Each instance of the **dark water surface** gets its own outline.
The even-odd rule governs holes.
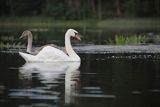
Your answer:
[[[25,64],[24,60],[16,53],[1,53],[0,56],[1,61],[0,62],[0,107],[160,107],[160,60],[156,58],[156,54],[150,55],[155,57],[130,57],[126,58],[123,54],[115,54],[79,53],[82,60],[79,68],[79,63],[36,63]],[[127,55],[130,56],[130,54]]]

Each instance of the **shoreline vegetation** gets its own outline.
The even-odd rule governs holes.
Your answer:
[[[104,40],[105,44],[106,45],[121,46],[140,46],[147,45],[151,45],[151,42],[150,44],[149,42],[150,38],[145,35],[127,35],[129,36],[123,35],[116,35],[114,39],[109,38],[108,40]],[[0,49],[10,49],[19,48],[19,49],[23,48],[27,47],[25,46],[27,45],[20,41],[14,42],[13,43],[13,39],[12,42],[10,42],[0,41]],[[160,43],[160,35],[157,35],[154,40],[154,43],[152,45],[159,45]],[[103,43],[102,45],[104,45]]]
[[[96,30],[102,29],[113,30],[113,31],[116,30],[120,31],[120,30],[124,31],[131,30],[155,30],[159,32],[160,32],[160,18],[117,18],[101,20],[94,20],[90,19],[86,20],[55,20],[54,18],[50,17],[2,17],[1,15],[0,20],[0,27],[3,33],[3,31],[6,31],[11,30],[15,28],[22,29],[26,29],[30,28],[33,30],[35,29],[48,30],[46,29],[55,27],[60,28],[66,28],[91,29],[89,28]],[[147,35],[143,34],[137,35],[135,34],[126,36],[125,34],[116,34],[115,38],[114,39],[109,37],[108,38],[107,40],[101,40],[107,45],[141,45],[148,44],[148,42],[150,39]],[[24,47],[25,47],[25,44],[24,44],[19,41],[15,42],[17,43],[13,43],[11,42],[15,39],[13,37],[9,38],[8,36],[1,41],[0,42],[0,49],[5,48],[14,48],[19,47],[17,48]],[[154,37],[154,43],[156,44],[160,44],[160,36],[159,34]]]
[[[146,45],[153,44],[151,45],[155,44],[153,45],[159,45],[160,43],[160,35],[156,35],[153,40],[153,37],[152,40],[153,43],[149,43],[151,42],[151,38],[146,35],[127,35],[129,36],[123,35],[116,35],[114,39],[109,38],[108,40],[105,40],[105,43],[108,45],[134,45],[132,46],[136,45],[140,45],[138,46],[142,45]]]
[[[115,29],[151,29],[159,29],[160,27],[160,18],[116,18],[101,20],[94,20],[90,19],[82,20],[55,20],[54,18],[50,17],[0,17],[0,27],[6,28],[11,27],[39,27],[43,28],[48,27],[72,27],[72,28],[76,27],[81,28],[85,27],[90,28],[98,28]]]

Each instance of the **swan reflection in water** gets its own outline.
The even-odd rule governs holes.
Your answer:
[[[62,78],[62,75],[65,75],[65,93],[64,97],[65,101],[65,104],[72,104],[77,102],[76,100],[76,96],[78,93],[79,81],[79,77],[80,71],[78,70],[80,66],[80,62],[57,62],[53,63],[27,63],[20,67],[19,72],[19,77],[20,79],[25,81],[24,84],[26,84],[26,79],[29,82],[31,82],[33,78],[33,77],[35,73],[37,78],[38,76],[38,80],[43,83],[47,87],[47,84],[44,83],[56,83],[57,81],[57,79]],[[48,88],[46,89],[54,92],[55,91],[54,88]],[[61,85],[63,84],[59,84],[57,85]],[[54,96],[53,94],[52,96]],[[50,98],[52,98],[51,96]],[[51,84],[50,85],[51,87]]]

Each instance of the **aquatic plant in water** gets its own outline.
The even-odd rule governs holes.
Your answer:
[[[17,48],[25,48],[25,44],[23,44],[20,42],[16,43],[12,43],[6,42],[6,43],[1,41],[0,44],[0,49],[4,49],[5,47],[5,49],[14,48],[12,49]]]
[[[104,40],[105,43],[110,45],[114,45],[115,43],[110,37],[108,40]]]
[[[116,45],[125,45],[127,41],[126,42],[126,37],[125,37],[122,35],[116,35],[115,37],[115,41]]]
[[[157,35],[155,41],[156,44],[160,44],[160,35]]]
[[[138,35],[139,36],[135,35],[133,36],[127,37],[126,40],[126,44],[132,45],[136,45],[145,44],[147,41],[148,40],[146,36]]]
[[[105,40],[105,43],[111,45],[115,44],[116,45],[137,45],[146,44],[148,40],[148,37],[144,35],[128,35],[130,36],[122,35],[116,35],[115,38],[115,40],[111,39]],[[160,41],[160,38],[159,39]]]

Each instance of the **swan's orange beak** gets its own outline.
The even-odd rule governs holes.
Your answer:
[[[80,41],[81,41],[80,35],[75,35],[75,38]]]

